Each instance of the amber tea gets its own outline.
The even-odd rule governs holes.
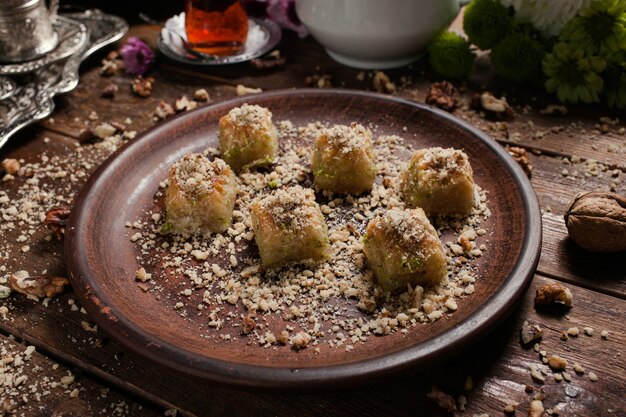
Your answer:
[[[247,15],[239,0],[185,0],[185,27],[188,40],[190,44],[194,49],[207,54],[223,56],[233,54],[239,51],[244,45],[247,37],[248,27]]]

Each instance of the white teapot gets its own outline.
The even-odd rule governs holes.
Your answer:
[[[425,51],[426,46],[439,32],[447,27],[458,14],[461,4],[468,1],[450,0],[296,0],[296,12],[299,18],[312,35],[325,47],[329,55],[338,62],[353,67],[367,69],[383,69],[404,66],[418,59]]]

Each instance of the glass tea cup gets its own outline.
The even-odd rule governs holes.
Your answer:
[[[185,0],[185,28],[188,41],[194,50],[207,54],[221,56],[231,55],[241,50],[246,42],[248,30],[248,20],[247,15],[239,0]]]

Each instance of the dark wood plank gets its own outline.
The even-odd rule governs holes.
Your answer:
[[[466,102],[473,93],[484,89],[507,94],[518,112],[505,131],[473,112],[458,110],[456,114],[473,122],[503,142],[519,143],[528,148],[543,151],[543,156],[530,156],[535,168],[533,182],[543,208],[550,211],[544,215],[544,247],[539,272],[586,288],[573,287],[575,306],[567,317],[539,314],[532,308],[532,288],[518,311],[489,337],[467,353],[439,367],[363,388],[296,395],[239,392],[212,386],[157,366],[128,352],[102,334],[89,332],[82,326],[89,318],[69,306],[70,293],[50,302],[49,308],[15,296],[3,304],[11,308],[6,320],[0,320],[0,328],[7,334],[20,335],[55,357],[86,370],[107,384],[165,407],[173,403],[188,415],[290,415],[297,409],[302,415],[403,415],[419,410],[428,415],[447,415],[424,396],[433,381],[455,396],[464,393],[462,386],[468,374],[474,378],[474,389],[467,393],[469,414],[483,412],[499,416],[505,403],[520,402],[519,414],[526,414],[531,395],[524,393],[526,383],[541,389],[531,381],[526,365],[540,362],[537,352],[519,347],[516,334],[526,317],[542,324],[546,331],[541,348],[567,358],[573,381],[567,385],[577,388],[575,399],[564,395],[566,383],[549,378],[543,389],[546,408],[564,401],[566,415],[614,415],[611,410],[626,409],[620,394],[624,392],[623,330],[620,326],[626,310],[624,300],[595,292],[624,297],[626,269],[621,258],[610,255],[590,255],[569,242],[560,216],[574,194],[585,189],[607,189],[612,181],[609,173],[585,179],[564,177],[561,170],[584,172],[584,165],[568,166],[555,156],[578,156],[607,162],[612,167],[624,171],[624,123],[609,127],[608,134],[595,133],[601,116],[617,116],[602,106],[568,106],[569,114],[563,117],[541,115],[539,111],[556,100],[538,90],[516,91],[495,77],[488,61],[481,58],[478,69],[461,98]],[[157,80],[152,98],[140,99],[129,93],[130,77],[121,74],[108,80],[99,76],[97,58],[85,64],[79,89],[57,100],[58,108],[51,120],[42,123],[46,130],[31,128],[19,134],[13,143],[0,154],[37,162],[40,152],[67,157],[83,127],[96,125],[101,121],[133,119],[131,129],[141,130],[153,125],[151,114],[160,99],[170,102],[182,94],[191,95],[197,87],[207,88],[215,101],[235,96],[236,83],[267,89],[303,87],[307,76],[329,74],[335,87],[373,89],[370,72],[365,72],[363,82],[356,77],[361,72],[334,63],[312,39],[301,41],[289,34],[280,47],[288,61],[284,69],[263,73],[251,72],[247,64],[212,70],[183,68],[161,57],[155,72]],[[22,268],[64,274],[60,243],[43,239],[48,233],[38,226],[32,238],[32,249],[24,255],[16,241],[20,230],[2,232],[2,263],[11,272]],[[398,87],[397,95],[422,102],[431,83],[435,78],[423,62],[403,70],[386,71]],[[564,342],[558,338],[560,332],[573,325],[595,327],[593,337],[581,335]],[[111,81],[120,85],[120,92],[112,102],[99,98],[99,91]],[[573,360],[599,375],[598,383],[571,371]],[[156,27],[134,27],[132,33],[154,40]],[[61,183],[70,197],[83,181]],[[20,180],[2,184],[2,190],[15,191]],[[92,109],[98,113],[99,121],[87,120]],[[605,328],[610,338],[601,341],[599,334]],[[537,275],[533,287],[548,280]],[[624,183],[615,188],[624,194]],[[96,155],[101,162],[106,152]],[[616,178],[624,180],[623,171]]]
[[[124,123],[128,118],[131,122],[128,128],[140,131],[144,130],[154,125],[154,112],[161,100],[165,101],[173,105],[175,100],[184,94],[190,98],[197,89],[204,88],[208,90],[213,100],[220,100],[236,96],[234,87],[216,86],[214,82],[195,78],[190,78],[184,75],[159,72],[152,74],[155,79],[152,95],[146,98],[139,97],[132,93],[130,87],[133,78],[122,73],[112,77],[103,77],[99,75],[99,66],[90,66],[81,77],[81,82],[77,88],[69,94],[60,96],[56,99],[57,107],[52,117],[45,120],[41,124],[45,129],[73,137],[78,137],[85,128],[93,128],[104,121]],[[119,90],[113,99],[99,97],[101,92],[108,84],[116,84]],[[94,120],[90,119],[92,112],[98,118]]]
[[[402,415],[414,409],[426,410],[433,415],[446,415],[424,396],[434,382],[448,393],[467,396],[470,414],[478,411],[498,415],[506,403],[518,402],[524,412],[532,396],[524,392],[525,385],[534,386],[534,393],[544,392],[546,408],[564,401],[572,415],[608,415],[607,404],[624,405],[622,401],[624,363],[620,358],[626,342],[619,318],[626,314],[626,301],[573,286],[574,307],[566,316],[540,313],[533,309],[534,289],[550,281],[537,275],[532,286],[514,315],[484,340],[464,354],[429,370],[355,389],[336,389],[331,392],[296,394],[257,393],[238,391],[217,387],[163,368],[128,352],[99,332],[86,331],[81,323],[89,318],[70,307],[71,293],[53,300],[47,308],[21,297],[11,297],[8,320],[0,322],[3,331],[20,335],[33,344],[42,346],[54,357],[64,352],[67,360],[89,372],[97,371],[97,375],[111,385],[139,393],[143,391],[174,404],[188,414],[283,415],[294,411],[295,406],[301,415],[378,415],[383,411],[393,415]],[[541,364],[538,352],[520,347],[518,332],[523,321],[528,320],[541,324],[545,331],[541,349],[568,359],[572,383],[556,382],[549,371],[543,388],[531,380],[528,364]],[[574,361],[597,374],[600,381],[590,382],[587,375],[577,375],[572,369]],[[560,332],[577,326],[581,334],[564,342],[560,338]],[[474,389],[467,393],[462,389],[467,376],[473,377]],[[563,391],[567,385],[578,391],[576,398],[567,398]],[[585,336],[582,329],[587,326],[594,327],[593,337]],[[599,337],[602,330],[610,332],[607,341]]]
[[[2,361],[0,376],[4,383],[0,385],[0,396],[3,400],[0,406],[1,415],[38,416],[138,416],[145,417],[162,415],[162,411],[144,402],[128,396],[95,381],[79,369],[69,368],[53,361],[36,350],[34,346],[20,343],[0,333],[0,357]]]
[[[285,37],[278,47],[287,58],[285,68],[264,72],[254,70],[247,63],[207,69],[178,64],[159,54],[156,69],[150,74],[156,78],[153,96],[147,99],[138,98],[130,93],[131,77],[121,73],[112,77],[100,77],[99,69],[100,54],[83,64],[81,83],[74,92],[56,99],[58,106],[53,125],[48,119],[41,124],[47,128],[76,137],[85,124],[94,124],[84,118],[93,110],[104,118],[125,116],[133,119],[135,128],[140,130],[152,125],[152,113],[161,99],[171,103],[182,94],[192,95],[196,88],[207,88],[215,100],[233,97],[235,93],[234,85],[240,84],[266,90],[305,87],[306,77],[329,75],[333,87],[375,90],[372,81],[373,72],[348,68],[331,60],[321,46],[311,38],[299,39],[293,33],[285,33]],[[507,95],[516,112],[516,118],[505,123],[507,130],[501,130],[502,123],[485,120],[474,111],[456,110],[455,114],[482,128],[498,139],[551,153],[597,160],[622,169],[626,169],[626,122],[620,121],[615,112],[602,106],[568,105],[569,114],[565,116],[540,114],[548,104],[557,104],[556,99],[540,90],[512,87],[498,78],[486,57],[481,57],[474,75],[459,98],[466,105],[475,93],[486,90]],[[422,61],[405,68],[386,71],[397,87],[396,95],[421,102],[425,99],[429,86],[436,78],[430,71],[426,62]],[[138,36],[154,46],[160,27],[148,25],[133,26],[128,36]],[[98,98],[99,92],[109,83],[116,83],[121,89],[114,100]],[[606,120],[601,118],[613,120],[615,124],[608,123],[608,132],[603,133],[599,130]],[[108,49],[113,50],[124,42],[123,40]]]
[[[626,298],[624,282],[626,277],[626,256],[614,254],[591,253],[577,246],[568,236],[562,215],[558,213],[546,213],[543,217],[544,238],[539,267],[541,273],[559,280],[575,284],[596,291],[622,298]]]
[[[603,190],[608,191],[614,181],[620,181],[614,185],[617,193],[626,194],[626,174],[620,171],[610,170],[598,170],[597,175],[585,176],[590,166],[587,162],[566,163],[560,158],[530,154],[530,159],[535,168],[533,172],[532,183],[538,195],[541,207],[547,213],[553,213],[552,225],[557,225],[576,194],[582,191]],[[548,248],[544,253],[539,267],[540,272],[556,277],[562,277],[581,286],[616,295],[626,296],[626,271],[619,256],[605,256],[603,265],[611,271],[604,280],[590,280],[589,275],[593,270],[593,261],[589,261],[590,268],[578,271],[575,264],[566,259],[578,259],[583,252],[570,243],[565,245],[562,244],[566,237],[564,226],[556,227],[544,227],[543,247]],[[40,162],[39,154],[45,151],[48,157],[66,158],[74,149],[78,142],[65,136],[46,131],[38,131],[34,128],[19,134],[9,148],[0,152],[0,157],[24,158],[28,162]],[[82,168],[86,175],[73,181],[68,178],[47,181],[57,189],[56,193],[70,199],[85,181],[88,175],[110,152],[88,144],[81,147],[83,158],[90,161],[89,169]],[[47,262],[48,257],[34,257],[20,252],[21,245],[16,243],[20,230],[7,231],[7,241],[15,242],[10,246],[14,257],[22,261],[6,265],[14,269],[27,264],[31,270],[41,270],[40,265]],[[88,120],[84,112],[82,119],[94,124],[112,120],[116,121],[123,120],[120,116],[106,119],[105,114],[118,114],[113,106],[109,113],[102,111],[99,120],[94,122]],[[18,178],[2,185],[11,195],[27,178]],[[45,247],[49,243],[42,240],[47,234],[41,226],[32,242],[38,242]],[[56,253],[54,263],[61,269],[63,262]],[[81,164],[75,156],[68,159],[75,164]],[[83,112],[82,107],[76,107],[75,112]],[[153,120],[147,120],[145,124],[154,124]],[[567,170],[567,176],[563,176],[563,170]],[[32,248],[37,248],[39,244],[34,244]],[[136,127],[134,122],[129,129]],[[47,143],[43,143],[45,138],[49,139]]]

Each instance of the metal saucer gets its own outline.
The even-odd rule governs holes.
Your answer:
[[[260,56],[272,50],[278,43],[282,36],[281,28],[274,22],[267,19],[249,18],[248,38],[244,47],[241,51],[233,55],[225,56],[212,56],[199,53],[192,50],[186,45],[187,42],[184,23],[186,17],[184,12],[167,20],[157,40],[157,47],[164,55],[171,59],[182,63],[203,66],[215,66],[226,65],[244,62]]]
[[[87,43],[89,36],[87,27],[83,24],[74,20],[58,15],[53,25],[54,30],[58,34],[59,40],[57,47],[51,52],[33,60],[19,63],[9,63],[0,65],[0,74],[7,75],[17,75],[32,72],[47,65],[63,59],[75,53]]]

